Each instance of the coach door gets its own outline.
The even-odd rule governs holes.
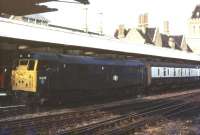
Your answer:
[[[152,76],[151,75],[151,65],[150,64],[146,64],[147,74],[147,84],[148,86],[151,85]]]

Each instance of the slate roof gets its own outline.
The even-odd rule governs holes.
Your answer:
[[[166,47],[171,48],[168,43],[169,39],[169,38],[173,38],[175,42],[175,49],[182,50],[181,48],[181,44],[183,39],[183,35],[169,35],[169,36],[165,34],[161,34],[162,43],[163,47]],[[188,51],[191,52],[192,52],[191,47],[190,49],[188,45],[187,44]]]
[[[170,48],[169,44],[168,46],[169,36],[168,35],[162,34],[161,33],[162,45],[164,47]]]
[[[176,36],[172,35],[168,36],[169,35],[161,34],[162,43],[163,47],[166,47],[171,48],[168,43],[169,39],[172,38],[174,39],[175,43],[175,49],[181,50],[181,45],[183,37],[181,34],[180,36],[178,35],[179,36],[175,35]]]
[[[145,40],[145,43],[154,44],[153,42],[153,38],[155,34],[156,28],[146,28],[146,33],[143,33],[142,30],[138,29],[138,31]]]
[[[189,45],[187,45],[188,49],[188,52],[193,52],[191,48],[190,49]]]
[[[151,40],[152,42],[155,34],[156,28],[147,28],[146,30],[146,34]]]
[[[193,19],[200,18],[200,5],[197,5],[192,13],[191,19],[192,18]],[[197,12],[199,12],[199,15],[197,15]]]
[[[154,44],[153,42],[153,38],[155,34],[156,28],[146,28],[146,33],[143,33],[141,29],[137,29],[137,30],[140,34],[145,40],[145,43]],[[129,32],[131,29],[126,30],[128,29],[124,29],[125,38],[126,36]],[[117,29],[114,34],[114,37],[118,39],[118,29]]]
[[[177,49],[181,50],[181,44],[183,39],[183,35],[179,35],[181,36],[172,36],[170,37],[174,38],[176,46],[174,47]]]
[[[183,39],[183,35],[173,35],[159,34],[161,35],[162,45],[162,46],[167,48],[171,48],[168,43],[170,38],[173,38],[175,43],[175,49],[179,50],[183,50],[181,48],[181,44]],[[145,43],[154,44],[153,41],[154,36],[156,31],[156,28],[146,28],[146,33],[143,33],[141,29],[137,29],[137,30],[140,34],[145,40]],[[116,30],[114,35],[116,39],[117,37],[118,39],[118,30]],[[126,30],[125,28],[125,36],[127,35],[130,30],[131,29]],[[186,51],[191,52],[192,52],[191,48],[187,45],[188,50]]]

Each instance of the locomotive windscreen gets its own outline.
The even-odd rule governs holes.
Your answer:
[[[21,65],[27,65],[28,64],[28,60],[20,60],[19,63]]]

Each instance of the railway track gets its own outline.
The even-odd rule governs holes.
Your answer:
[[[29,114],[21,116],[6,118],[4,119],[0,119],[0,131],[4,131],[5,129],[11,133],[22,135],[20,134],[26,134],[31,132],[43,134],[62,134],[75,133],[79,134],[90,133],[99,133],[98,130],[107,132],[105,129],[109,126],[111,130],[115,127],[117,129],[114,125],[120,127],[120,123],[123,125],[130,124],[135,122],[135,120],[140,120],[146,115],[151,116],[152,113],[156,113],[155,111],[164,107],[167,109],[171,104],[175,107],[182,105],[186,105],[182,103],[183,99],[193,95],[192,93],[186,93],[181,95],[183,96],[178,95],[173,97],[163,98],[151,100],[142,100],[144,101],[137,100],[133,100],[136,102],[126,102],[110,104],[106,104],[83,108],[80,108],[72,110],[67,109],[62,111],[56,110],[56,112],[45,112],[38,114],[39,113],[33,114]],[[130,112],[133,111],[135,112]]]
[[[156,122],[157,121],[168,118],[173,115],[176,116],[178,116],[178,114],[185,113],[192,110],[196,110],[197,108],[198,107],[190,108],[188,109],[187,105],[190,103],[186,103],[184,104],[180,104],[172,107],[162,108],[163,110],[157,110],[156,110],[152,112],[147,115],[145,114],[141,116],[143,117],[138,120],[131,122],[133,123],[126,124],[126,123],[120,127],[118,125],[117,129],[115,126],[113,129],[107,129],[106,131],[98,133],[101,135],[105,134],[108,135],[114,134],[118,135],[125,134],[134,134],[135,130],[137,130],[144,127],[147,124],[151,123],[151,124]],[[174,113],[170,112],[172,111],[177,111]],[[165,111],[164,110],[168,110],[166,111]]]
[[[195,101],[193,100],[189,100],[189,101],[181,103],[172,101],[171,103],[167,103],[165,104],[161,103],[160,105],[150,107],[143,110],[141,110],[137,113],[133,112],[123,115],[113,119],[108,120],[98,123],[93,124],[79,128],[74,129],[66,131],[59,134],[65,135],[70,134],[74,134],[78,135],[79,134],[92,135],[96,134],[103,135],[122,134],[124,134],[133,133],[135,129],[139,128],[143,126],[147,123],[153,121],[159,120],[160,118],[165,116],[168,117],[175,114],[186,112],[193,109],[196,109],[196,107],[187,109],[189,108],[187,106],[193,102]],[[191,95],[188,97],[186,98],[197,96],[195,95]],[[185,98],[187,97],[183,97],[181,98]]]
[[[27,113],[27,107],[24,105],[13,105],[11,106],[1,106],[0,109],[0,119],[3,118],[10,117],[11,116],[15,116]]]
[[[44,132],[47,133],[49,129],[56,128],[56,129],[65,125],[68,125],[68,127],[72,127],[77,126],[77,122],[78,123],[89,120],[88,121],[92,119],[102,118],[102,120],[105,116],[105,118],[109,117],[110,113],[105,112],[96,110],[92,110],[94,111],[76,112],[71,112],[56,114],[45,114],[38,116],[37,115],[33,117],[31,115],[23,116],[19,118],[18,117],[5,120],[0,120],[0,127],[3,128],[1,129],[6,128],[13,133],[21,135],[22,134],[24,134],[24,132],[28,132],[33,129],[40,133]]]

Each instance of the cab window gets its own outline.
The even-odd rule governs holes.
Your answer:
[[[19,65],[27,65],[28,64],[28,60],[20,60],[19,63]]]
[[[34,60],[30,60],[29,59],[28,70],[34,70],[35,61]]]

